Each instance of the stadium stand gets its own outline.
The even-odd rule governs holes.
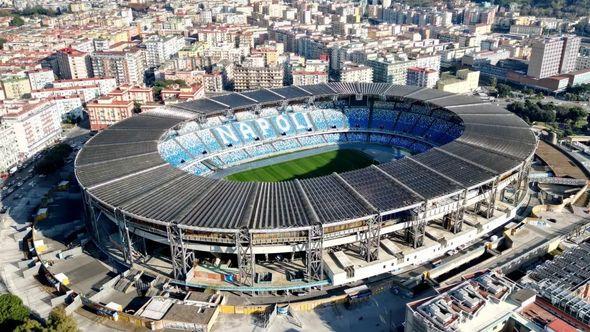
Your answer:
[[[189,133],[189,134],[178,136],[174,139],[194,157],[198,157],[206,153],[212,153],[220,149],[219,145],[214,148],[208,148],[203,144],[201,140],[196,133]]]
[[[252,157],[258,157],[272,154],[276,152],[276,151],[271,144],[263,144],[259,145],[251,146],[245,148],[245,151]]]
[[[163,142],[159,146],[159,151],[162,156],[166,161],[174,166],[178,166],[183,163],[191,159],[187,152],[178,144],[178,142],[173,139],[168,140]]]
[[[300,147],[300,145],[297,140],[298,139],[289,139],[287,140],[279,140],[273,143],[274,148],[278,151],[285,151],[295,149]]]
[[[326,142],[323,138],[322,135],[314,135],[312,136],[303,136],[298,138],[299,141],[302,146],[306,146],[307,147],[311,146],[315,146],[327,143]]]
[[[349,128],[368,128],[369,124],[369,109],[366,107],[356,107],[352,108],[344,108],[345,119],[347,120]]]

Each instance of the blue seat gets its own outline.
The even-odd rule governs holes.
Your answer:
[[[313,136],[307,136],[299,137],[298,139],[302,146],[315,146],[323,144],[327,143],[323,140],[323,139],[321,135],[315,135]]]
[[[183,163],[190,161],[191,159],[190,155],[173,139],[170,139],[159,144],[159,151],[163,159],[169,163],[174,166],[178,166]]]

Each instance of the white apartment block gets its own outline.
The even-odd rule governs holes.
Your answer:
[[[308,85],[324,83],[328,83],[328,74],[325,72],[320,72],[300,71],[296,71],[292,73],[293,85]]]
[[[203,77],[203,83],[205,91],[206,92],[222,92],[223,90],[223,75],[220,73],[214,73],[210,74],[204,74]]]
[[[439,72],[435,70],[429,68],[415,67],[410,67],[407,71],[407,85],[423,87],[431,88],[435,87],[436,84],[439,79]]]
[[[81,98],[75,96],[73,97],[67,97],[55,98],[51,101],[57,104],[57,109],[60,113],[63,120],[68,116],[75,118],[79,118],[83,117],[83,113],[84,109],[83,107]]]
[[[0,173],[6,172],[13,167],[19,162],[20,158],[20,154],[13,127],[4,121],[0,117]]]
[[[235,91],[243,91],[254,90],[264,88],[277,88],[283,86],[284,68],[279,65],[277,66],[239,66],[234,69],[234,81],[235,85],[234,87]]]
[[[338,80],[341,82],[354,82],[373,83],[373,69],[368,66],[357,64],[345,64],[343,68],[339,72],[340,79]]]
[[[401,85],[406,85],[407,79],[407,69],[411,67],[417,67],[433,69],[437,72],[440,72],[441,55],[437,54],[431,55],[421,56],[415,59],[386,59],[370,60],[366,63],[373,68],[373,82],[378,82],[391,83]]]
[[[72,79],[87,78],[92,76],[92,70],[89,56],[85,53],[71,48],[67,48],[60,50],[57,54],[57,60],[59,75],[61,79]]]
[[[564,38],[564,42],[560,65],[560,73],[569,73],[575,70],[576,62],[577,56],[578,58],[581,42],[581,38],[576,36],[569,36]]]
[[[208,46],[203,52],[203,57],[207,58],[211,60],[211,62],[217,62],[225,60],[233,62],[241,62],[242,58],[248,56],[250,53],[250,48],[246,46],[235,47],[231,44],[227,43],[223,43],[215,46]]]
[[[47,88],[31,92],[31,97],[35,99],[43,99],[55,97],[64,97],[79,96],[83,102],[87,102],[93,99],[97,98],[101,95],[99,86],[93,86],[76,87],[66,88]]]
[[[50,85],[55,81],[55,77],[53,71],[50,69],[40,69],[36,70],[27,72],[27,74],[31,88],[31,90],[39,90],[46,87]]]
[[[180,36],[164,36],[152,35],[144,41],[146,48],[146,60],[148,68],[158,67],[178,53],[185,45],[184,38]]]
[[[115,78],[117,85],[129,84],[132,85],[141,85],[144,81],[144,75],[146,67],[144,51],[138,48],[133,48],[122,51],[110,51],[96,52],[92,57],[92,66],[95,77],[108,78]]]
[[[65,88],[88,87],[94,87],[98,86],[100,95],[106,95],[117,87],[117,82],[115,78],[86,78],[88,79],[83,79],[61,80],[53,82],[52,86],[55,88],[59,88],[61,89]]]
[[[578,53],[580,46],[580,38],[573,36],[568,36],[564,37],[559,37],[539,39],[534,41],[531,48],[531,55],[527,75],[535,78],[540,79],[560,74],[568,73],[575,70]]]
[[[19,154],[23,158],[27,158],[54,143],[61,137],[61,120],[62,122],[61,112],[57,103],[48,101],[45,101],[33,104],[26,104],[16,109],[9,110],[9,112],[2,117],[8,126],[11,126],[15,136],[15,141]]]

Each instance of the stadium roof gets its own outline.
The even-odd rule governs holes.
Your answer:
[[[424,88],[376,83],[330,83],[315,85],[236,93],[188,102],[134,116],[114,125],[92,138],[79,153],[76,160],[76,175],[81,185],[99,202],[111,209],[119,209],[131,216],[155,223],[177,223],[186,228],[230,231],[243,227],[263,231],[267,230],[306,227],[319,222],[325,224],[365,219],[382,212],[396,211],[415,206],[423,201],[445,196],[492,181],[498,176],[519,167],[535,150],[536,139],[526,123],[504,109],[469,96],[459,96]],[[462,119],[465,127],[463,134],[453,142],[417,155],[362,169],[310,179],[271,183],[234,182],[198,176],[177,169],[164,161],[158,151],[158,143],[170,128],[201,115],[212,115],[228,110],[239,110],[260,104],[277,103],[310,97],[348,95],[358,94],[403,98],[408,101],[421,101],[445,108]]]

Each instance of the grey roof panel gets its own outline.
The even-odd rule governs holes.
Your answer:
[[[334,95],[335,91],[331,89],[329,85],[324,83],[324,84],[311,85],[305,86],[303,88],[310,93],[315,96],[330,95]]]
[[[227,105],[232,108],[242,108],[251,106],[256,105],[256,102],[252,100],[240,95],[236,93],[232,93],[224,95],[212,97],[210,99],[220,102]]]
[[[241,92],[241,94],[258,101],[259,103],[263,103],[278,102],[283,100],[285,98],[283,98],[278,95],[273,93],[268,90],[261,90],[251,91],[245,92]]]
[[[298,88],[295,86],[286,86],[288,87],[284,87],[271,90],[287,99],[293,99],[298,98],[309,97],[312,95],[303,90],[306,87],[302,87],[302,89]]]
[[[170,181],[182,176],[186,176],[186,173],[169,165],[160,167],[113,182],[89,191],[103,201],[105,201],[114,206],[120,206],[126,202],[134,199],[155,189],[159,188]]]
[[[220,181],[205,195],[203,195],[180,214],[177,217],[178,222],[182,224],[197,227],[237,229],[247,225],[247,221],[250,209],[248,207],[252,202],[256,188],[257,183],[247,182]]]
[[[417,91],[413,93],[409,94],[404,97],[409,98],[416,100],[422,101],[426,101],[437,98],[447,97],[452,95],[451,93],[445,92],[444,91],[424,88],[422,89]]]
[[[430,170],[414,162],[408,158],[404,158],[376,166],[381,169],[422,196],[426,199],[432,199],[452,193],[462,189],[458,184],[437,173]]]
[[[343,173],[341,175],[346,181],[375,207],[381,211],[393,210],[412,205],[421,201],[421,198],[381,173],[381,172],[373,168],[366,168]]]
[[[170,118],[155,116],[140,114],[127,119],[121,121],[109,127],[109,129],[141,129],[145,130],[162,129],[167,129],[183,121],[177,118]]]
[[[149,153],[157,152],[157,141],[148,141],[146,142],[129,143],[105,145],[89,145],[80,151],[76,159],[76,166],[81,166],[97,162],[101,162]]]
[[[481,114],[477,115],[469,114],[463,114],[459,116],[465,124],[476,124],[500,126],[517,127],[529,130],[529,126],[520,118],[512,114],[497,114],[487,115]]]
[[[468,114],[512,114],[505,109],[493,104],[478,104],[478,105],[456,106],[458,107],[447,106],[449,110],[459,115]]]
[[[142,195],[122,206],[127,211],[133,214],[160,221],[177,223],[176,216],[190,206],[210,188],[215,185],[217,181],[208,178],[195,176],[190,174],[185,175],[167,182],[161,186]]]
[[[435,149],[431,149],[426,153],[408,157],[431,169],[461,184],[466,187],[470,187],[487,181],[493,179],[495,174],[482,168],[476,166],[461,159],[456,158]]]
[[[463,105],[482,104],[484,103],[480,98],[472,96],[458,95],[451,95],[446,97],[430,101],[433,105],[440,107],[445,107],[453,105],[453,106],[458,105]]]
[[[276,183],[259,183],[254,200],[255,204],[249,225],[253,229],[266,229],[277,228],[300,227],[309,226],[311,218],[307,214],[304,201],[294,181],[290,182]]]
[[[395,97],[403,97],[410,94],[422,89],[421,87],[405,85],[391,85],[384,93],[385,95]]]
[[[181,103],[170,106],[174,108],[174,107],[190,111],[197,113],[209,114],[210,113],[218,113],[228,109],[228,107],[209,99],[199,99],[191,101]]]
[[[370,211],[360,202],[356,199],[354,195],[345,188],[337,179],[335,175],[331,175],[302,180],[300,182],[313,207],[322,223],[329,223],[339,221],[343,221],[357,218],[361,218],[370,214]]]
[[[520,164],[520,161],[515,158],[497,153],[492,150],[487,150],[474,146],[462,143],[458,141],[455,141],[440,147],[440,149],[483,166],[496,172],[497,174],[501,174],[511,169]]]
[[[77,167],[76,172],[79,180],[85,187],[89,187],[112,181],[124,176],[126,176],[158,166],[166,164],[166,162],[160,157],[159,153],[155,152],[149,154],[134,156],[122,159],[118,159],[110,161],[91,164]]]
[[[128,143],[140,142],[157,141],[165,132],[164,130],[134,129],[123,129],[119,130],[111,129],[107,129],[100,134],[95,136],[85,144],[87,146]]]

